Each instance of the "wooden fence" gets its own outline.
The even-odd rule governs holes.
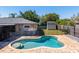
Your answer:
[[[58,30],[67,30],[69,34],[74,36],[79,37],[79,26],[68,26],[60,25],[56,25],[58,26]],[[39,28],[43,29],[47,29],[47,27],[45,26],[39,26]]]
[[[79,37],[79,27],[77,26],[70,26],[58,25],[58,29],[61,30],[68,30],[69,34],[74,36]]]

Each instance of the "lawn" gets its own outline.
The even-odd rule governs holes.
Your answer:
[[[61,35],[65,33],[65,32],[58,30],[51,30],[43,29],[43,30],[46,36],[47,35]]]

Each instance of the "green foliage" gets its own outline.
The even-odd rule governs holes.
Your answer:
[[[54,13],[50,13],[44,16],[44,21],[55,21],[59,19],[59,15]]]
[[[41,21],[41,25],[45,25],[46,27],[47,21],[52,21],[57,22],[55,21],[59,20],[59,15],[55,13],[48,13],[50,14],[46,14],[46,15],[42,17]]]
[[[17,14],[15,13],[11,13],[10,12],[9,17],[14,18],[15,18]]]
[[[62,25],[66,25],[66,24],[65,20],[59,20],[55,22],[59,23],[58,24]]]
[[[39,23],[40,26],[46,26],[47,25],[47,21],[53,21],[57,23],[57,24],[64,25],[74,26],[75,24],[73,20],[67,19],[59,19],[59,15],[55,13],[50,13],[43,16],[39,17],[40,16],[36,14],[36,11],[28,10],[29,11],[21,12],[20,10],[20,15],[18,16],[17,17],[21,17],[35,22]],[[10,12],[9,17],[14,18],[16,17],[16,15],[16,13],[11,13]],[[79,15],[77,16],[71,17],[74,19],[75,17],[75,20],[79,20]]]
[[[56,22],[61,25],[65,25],[74,26],[75,24],[72,20],[68,19],[60,19],[62,20],[57,20]]]
[[[38,32],[40,36],[45,35],[45,34],[43,30],[44,29],[39,28],[38,27]]]
[[[33,11],[29,10],[30,11],[21,12],[20,10],[20,17],[23,17],[24,18],[35,22],[39,22],[39,16],[35,13],[37,12]]]
[[[69,24],[66,25],[74,26],[76,24],[72,21],[68,21],[67,23]]]
[[[66,29],[60,31],[64,32],[64,34],[68,34],[69,32],[69,30],[64,30]]]

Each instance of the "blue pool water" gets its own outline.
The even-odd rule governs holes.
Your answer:
[[[24,39],[16,41],[11,44],[11,46],[17,49],[28,49],[42,46],[50,47],[55,48],[59,48],[64,46],[64,44],[62,42],[58,41],[56,37],[52,36],[41,36],[40,38],[34,39]]]

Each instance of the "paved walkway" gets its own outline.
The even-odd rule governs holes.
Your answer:
[[[9,45],[9,44],[4,47],[1,49],[0,48],[0,53],[78,53],[79,51],[79,45],[78,38],[68,35],[53,35],[59,38],[58,40],[62,42],[63,44],[64,42],[64,47],[60,48],[55,48],[41,47],[29,49],[25,49],[19,50],[21,49],[15,49],[10,46]],[[35,38],[34,36],[33,38]],[[7,43],[6,41],[5,43]],[[1,46],[1,42],[0,44]],[[32,38],[32,37],[31,36],[31,38]],[[2,44],[3,46],[3,43]]]

